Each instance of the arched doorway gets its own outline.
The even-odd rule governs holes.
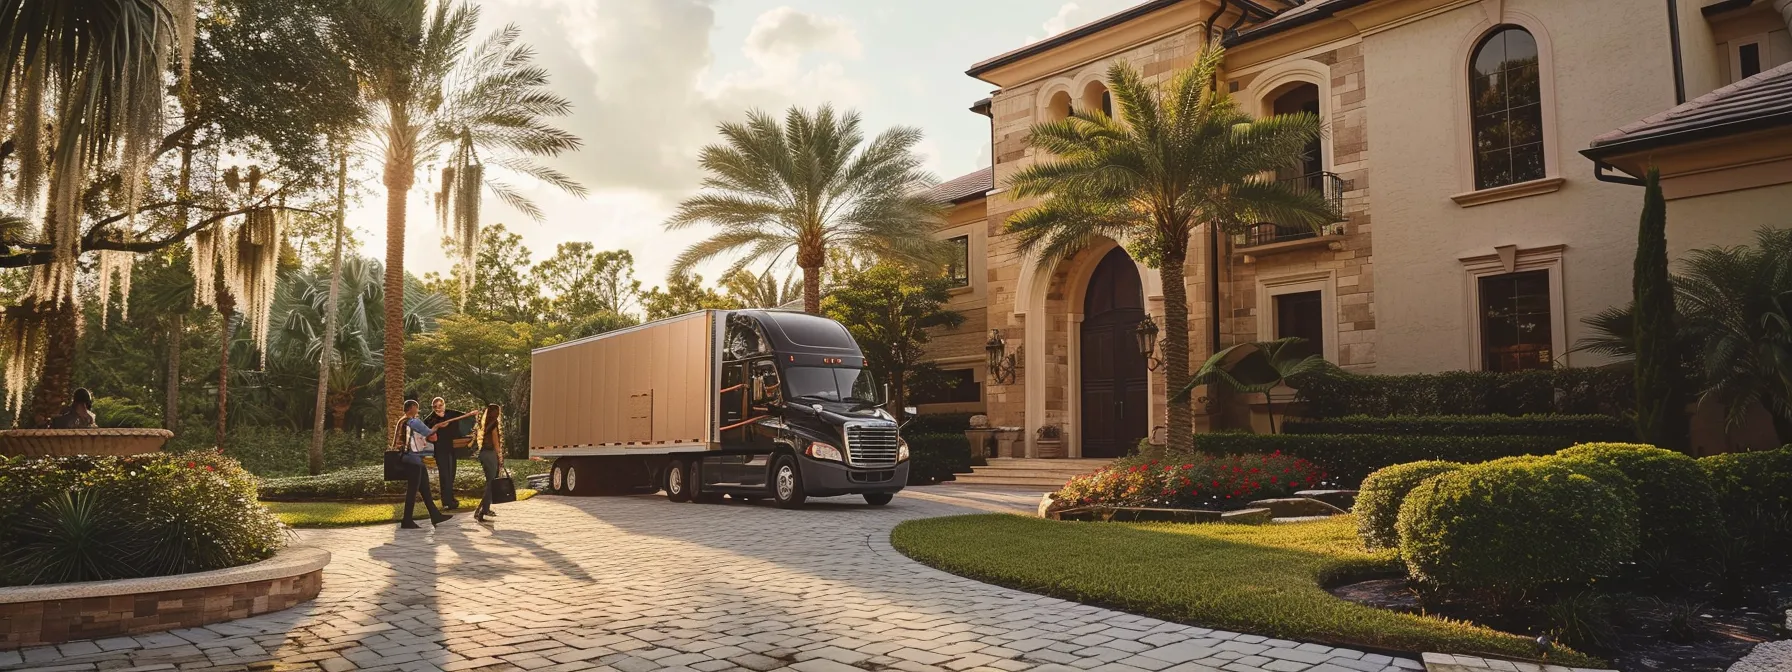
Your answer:
[[[1080,437],[1083,457],[1116,457],[1124,455],[1149,433],[1148,371],[1145,359],[1138,351],[1134,334],[1137,324],[1145,318],[1142,285],[1135,263],[1122,248],[1116,247],[1099,262],[1089,282],[1083,306],[1084,316],[1080,331],[1081,411]]]

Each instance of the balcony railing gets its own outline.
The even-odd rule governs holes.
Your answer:
[[[1258,246],[1314,238],[1321,234],[1307,226],[1285,226],[1274,223],[1265,222],[1251,226],[1244,232],[1234,236],[1234,244],[1241,248]],[[1342,213],[1344,188],[1343,180],[1334,173],[1323,171],[1297,177],[1283,179],[1278,181],[1297,190],[1320,192],[1336,212]]]

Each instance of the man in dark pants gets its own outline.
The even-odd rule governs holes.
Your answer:
[[[454,440],[459,437],[460,422],[452,422],[437,431],[433,443],[435,451],[443,509],[451,510],[459,508],[454,483],[456,472],[456,458],[454,448]],[[423,421],[432,427],[444,422],[461,418],[465,415],[461,412],[446,409],[444,398],[437,397],[432,400],[432,413]]]

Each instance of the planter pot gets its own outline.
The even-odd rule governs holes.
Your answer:
[[[26,429],[0,430],[0,456],[46,457],[83,455],[100,456],[121,456],[157,452],[174,435],[171,431],[163,429],[104,428],[100,429]]]
[[[1042,439],[1037,442],[1038,452],[1038,457],[1051,459],[1062,458],[1067,456],[1064,445],[1061,439]]]

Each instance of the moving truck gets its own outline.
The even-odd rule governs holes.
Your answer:
[[[533,455],[553,459],[549,487],[560,494],[591,494],[649,488],[663,489],[672,501],[712,501],[724,495],[743,500],[770,498],[783,507],[798,507],[810,496],[861,495],[870,505],[886,505],[908,480],[908,450],[856,343],[841,324],[819,316],[779,310],[705,310],[533,351],[529,443]]]

